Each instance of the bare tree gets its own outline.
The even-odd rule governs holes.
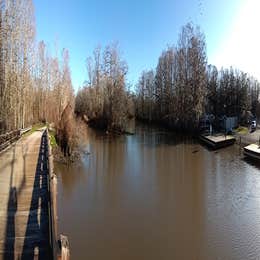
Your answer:
[[[126,87],[125,78],[127,71],[127,65],[121,58],[116,43],[108,46],[104,49],[102,59],[101,56],[101,48],[99,47],[94,50],[94,59],[90,58],[87,59],[87,65],[89,73],[89,84],[79,91],[76,98],[76,104],[75,109],[77,113],[88,117],[89,121],[97,126],[105,128],[112,131],[125,131],[126,125],[132,111],[133,102],[131,102],[132,96],[127,94]]]

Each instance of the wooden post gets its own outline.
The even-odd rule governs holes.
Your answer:
[[[53,239],[57,241],[57,221],[58,217],[57,210],[57,176],[54,174],[52,174],[51,179],[51,187],[52,199],[51,204],[52,202],[53,216],[53,233],[54,237]]]
[[[52,174],[51,179],[50,191],[51,193],[51,209],[52,215],[51,213],[52,229],[52,236],[53,242],[52,240],[53,255],[53,259],[57,259],[58,253],[59,255],[58,239],[58,229],[57,224],[58,220],[57,205],[57,176],[54,174]]]
[[[69,242],[67,237],[63,235],[60,235],[61,249],[61,260],[69,260],[70,258]]]

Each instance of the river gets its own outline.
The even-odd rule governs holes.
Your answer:
[[[236,145],[214,151],[209,150],[192,139],[181,136],[161,128],[138,125],[134,135],[112,137],[88,128],[88,138],[83,143],[91,155],[83,155],[81,162],[68,167],[59,164],[55,164],[55,170],[58,176],[58,198],[59,230],[69,238],[72,259],[107,260],[131,260],[210,259],[258,259],[260,255],[260,166],[245,159]]]

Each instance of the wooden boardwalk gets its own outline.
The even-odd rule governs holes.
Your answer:
[[[214,149],[221,148],[230,145],[234,144],[235,140],[236,140],[234,136],[228,135],[200,135],[200,140],[202,141],[210,147]]]
[[[251,144],[245,147],[244,148],[244,155],[248,156],[252,158],[258,159],[259,161],[260,157],[260,148],[258,144]]]
[[[29,136],[21,139],[9,149],[0,155],[0,259],[52,259],[50,235],[49,185],[48,184],[48,162],[47,158],[48,152],[47,134],[46,131],[37,131]]]

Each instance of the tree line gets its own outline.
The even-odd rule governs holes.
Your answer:
[[[68,103],[73,103],[74,97],[69,64],[69,52],[65,48],[62,52],[61,57],[51,57],[48,53],[46,45],[43,41],[37,43],[35,39],[36,30],[35,27],[34,8],[32,0],[21,0],[17,1],[9,0],[1,0],[0,9],[0,132],[5,132],[10,130],[23,128],[40,121],[58,123],[61,118],[62,112]]]
[[[219,70],[215,67],[207,63],[205,35],[198,28],[189,23],[182,28],[176,45],[163,51],[158,60],[157,67],[153,70],[143,71],[141,75],[134,94],[132,92],[126,79],[128,68],[116,44],[109,45],[103,49],[99,47],[94,50],[93,56],[88,58],[86,62],[88,74],[88,80],[74,98],[69,61],[69,51],[64,48],[61,54],[53,57],[49,54],[46,45],[42,40],[38,44],[35,39],[36,30],[35,25],[33,0],[1,0],[0,5],[0,132],[23,128],[40,121],[45,122],[54,122],[59,131],[61,136],[71,136],[71,133],[62,133],[62,129],[73,129],[73,127],[65,127],[67,123],[60,120],[73,117],[63,113],[75,113],[81,116],[90,124],[112,131],[124,132],[130,119],[136,117],[140,119],[162,123],[172,127],[183,129],[197,129],[202,116],[206,114],[213,114],[216,118],[224,115],[231,116],[238,116],[240,122],[245,122],[248,111],[260,118],[259,89],[259,82],[245,73],[232,68]]]
[[[240,123],[247,124],[247,116],[248,112],[258,118],[260,117],[260,105],[259,101],[260,87],[260,83],[256,79],[241,71],[233,68],[217,70],[216,66],[209,65],[207,68],[207,80],[206,105],[205,109],[206,113],[215,115],[215,116],[219,117],[223,115],[230,116],[237,116]]]
[[[138,82],[136,90],[136,114],[137,118],[148,121],[154,121],[165,124],[171,127],[188,130],[194,130],[198,129],[200,120],[204,114],[211,114],[215,117],[225,116],[237,116],[240,122],[245,122],[246,115],[248,111],[259,117],[260,113],[259,94],[260,86],[257,80],[245,73],[232,68],[219,70],[214,66],[207,64],[206,45],[204,34],[200,31],[199,27],[194,27],[190,22],[181,29],[181,32],[176,47],[170,47],[162,52],[155,70],[143,71]]]

